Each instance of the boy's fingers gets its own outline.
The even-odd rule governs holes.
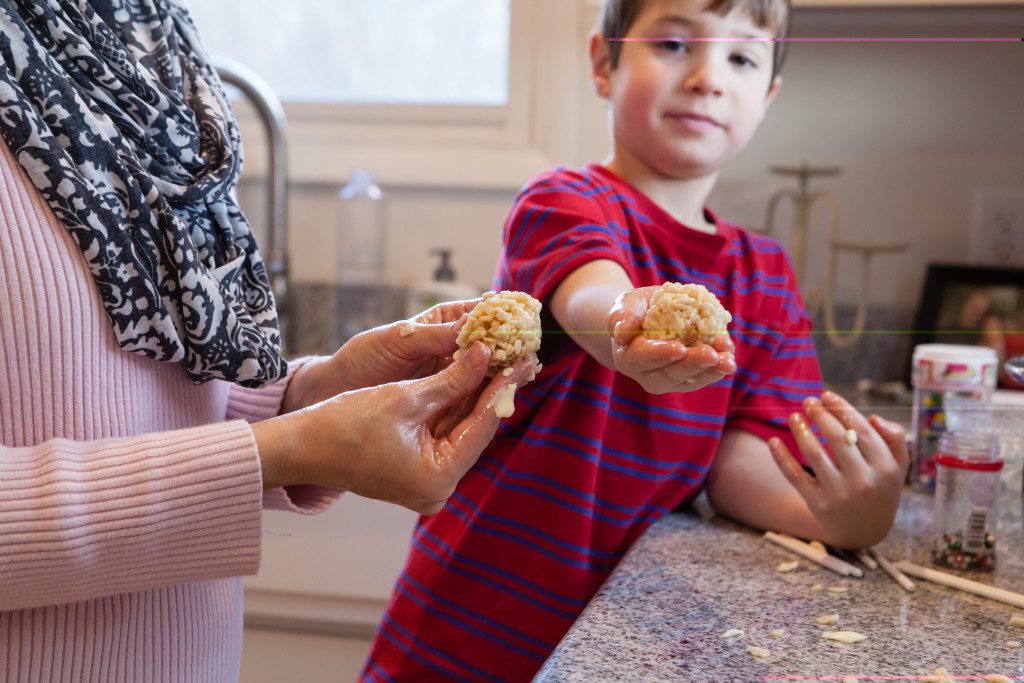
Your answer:
[[[820,402],[816,399],[808,399],[805,404],[817,405],[816,423],[830,445],[841,468],[856,467],[858,463],[865,461],[871,465],[882,464],[880,459],[883,444],[863,415],[844,399],[834,392],[827,391],[822,394]]]
[[[770,452],[777,465],[787,479],[804,499],[808,500],[818,493],[819,488],[813,477],[807,473],[791,453],[779,437],[772,437],[768,442]]]
[[[905,468],[909,466],[909,454],[906,445],[906,437],[904,428],[898,424],[882,418],[877,415],[871,415],[869,421],[879,434],[900,467]]]
[[[814,473],[815,478],[823,484],[830,484],[838,479],[839,473],[836,464],[827,453],[805,417],[800,413],[791,413],[788,420],[790,429],[803,456]]]

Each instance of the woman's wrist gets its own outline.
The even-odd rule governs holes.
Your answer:
[[[314,356],[292,361],[300,364],[298,368],[289,379],[288,385],[284,393],[279,414],[284,415],[314,404],[328,397],[318,395],[318,389],[321,385],[319,375],[323,370],[323,364],[330,359],[325,356]]]

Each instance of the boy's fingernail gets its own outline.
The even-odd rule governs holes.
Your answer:
[[[894,434],[899,432],[902,428],[899,424],[890,421],[877,415],[873,415],[876,425],[889,432]]]

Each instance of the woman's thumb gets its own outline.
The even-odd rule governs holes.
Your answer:
[[[439,373],[416,381],[425,388],[421,396],[429,413],[433,414],[442,409],[450,407],[477,390],[484,381],[490,358],[490,352],[487,346],[480,342],[475,342],[461,357]]]

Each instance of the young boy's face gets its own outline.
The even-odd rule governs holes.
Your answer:
[[[772,39],[770,30],[756,26],[749,14],[739,9],[723,17],[703,10],[708,0],[648,0],[632,25],[623,44],[617,67],[612,71],[607,54],[607,44],[600,36],[592,42],[593,79],[599,95],[607,98],[612,106],[615,167],[677,179],[691,179],[715,173],[747,144],[762,119],[781,79],[772,80],[773,42],[748,39],[754,38]]]

